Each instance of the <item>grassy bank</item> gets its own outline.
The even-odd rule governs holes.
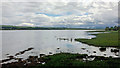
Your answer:
[[[89,68],[113,68],[111,67],[119,68],[120,67],[119,62],[120,64],[120,59],[107,58],[100,56],[89,56],[90,58],[95,57],[95,60],[91,61],[86,61],[88,60],[84,61],[83,62],[83,58],[86,58],[88,56],[85,54],[75,54],[64,53],[60,54],[57,54],[50,56],[44,58],[50,59],[47,63],[43,65],[41,64],[40,64],[37,66],[32,68],[46,67],[74,67]]]
[[[60,54],[56,54],[43,57],[39,58],[34,57],[30,57],[30,58],[26,60],[26,62],[29,61],[29,63],[25,63],[25,59],[24,61],[15,62],[10,64],[4,65],[3,64],[3,68],[42,68],[40,67],[44,68],[48,67],[48,68],[52,67],[50,68],[64,67],[68,67],[66,68],[70,67],[74,67],[89,68],[120,68],[120,58],[103,57],[101,56],[89,56],[85,54],[78,54],[62,53],[58,53]],[[87,57],[90,58],[96,58],[92,61],[84,60],[82,59]],[[36,63],[39,61],[40,62],[45,62],[45,64],[40,63]]]
[[[92,39],[82,39],[78,38],[80,39],[74,39],[77,41],[91,45],[103,47],[119,47],[118,42],[118,31],[110,31],[109,33],[105,33],[95,34],[91,34],[93,35],[97,36],[96,37]],[[94,32],[105,32],[103,31],[91,31]]]

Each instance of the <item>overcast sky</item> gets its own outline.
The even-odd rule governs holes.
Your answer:
[[[101,28],[108,26],[113,26],[118,24],[118,3],[116,2],[6,2],[2,3],[2,24],[5,25],[11,25],[28,26],[33,26],[50,27],[67,27],[84,28],[94,28],[103,27]]]

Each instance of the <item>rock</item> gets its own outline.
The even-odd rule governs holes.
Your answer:
[[[106,54],[103,55],[106,56]]]
[[[109,56],[109,58],[112,58],[112,56]]]
[[[5,54],[8,55],[10,54]]]
[[[120,51],[117,49],[111,49],[111,52],[115,52],[115,53]]]
[[[87,48],[80,48],[84,50]]]
[[[21,59],[20,57],[18,60],[19,62],[23,60]]]
[[[31,50],[35,48],[30,47],[32,48],[28,48],[27,50]]]
[[[28,48],[27,50],[21,51],[20,52],[15,54],[15,56],[23,54],[27,51],[29,51],[35,48]]]
[[[29,56],[29,58],[27,60],[30,62],[37,62],[38,58],[38,56]]]
[[[117,53],[116,56],[119,56]]]
[[[96,51],[93,51],[93,53],[96,53]]]
[[[96,56],[91,55],[89,56],[87,57],[89,58],[94,58]]]
[[[38,56],[34,56],[34,58],[38,58]]]
[[[103,47],[98,49],[102,52],[106,51],[106,49],[107,48]]]
[[[58,47],[57,49],[59,50],[61,48]]]
[[[52,54],[52,52],[49,52],[49,54]]]
[[[16,53],[15,56],[20,55],[20,53]]]
[[[12,60],[10,59],[6,59],[2,60],[2,62],[6,62]]]
[[[26,51],[21,51],[20,54],[24,54],[25,52]]]
[[[14,59],[14,56],[7,56],[11,59]]]
[[[46,55],[44,54],[40,54],[40,57],[44,57]]]

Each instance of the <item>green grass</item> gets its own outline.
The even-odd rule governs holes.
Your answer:
[[[47,67],[52,67],[52,68],[56,67],[54,68],[59,67],[74,67],[89,68],[119,68],[120,66],[120,59],[118,59],[106,58],[106,60],[104,59],[98,59],[102,57],[98,56],[97,57],[94,61],[86,61],[86,62],[81,59],[86,56],[88,55],[84,54],[81,55],[79,54],[75,54],[63,53],[59,53],[61,54],[57,54],[45,57],[43,58],[49,59],[47,58],[51,59],[45,63],[47,64],[41,65],[43,64],[39,64],[31,68],[38,68],[42,67],[46,68]]]
[[[62,66],[68,66],[72,64],[70,63],[74,61],[72,60],[77,58],[75,57],[79,57],[77,56],[82,57],[88,56],[85,54],[81,55],[77,54],[63,53],[59,53],[61,54],[50,55],[52,56],[44,57],[44,58],[48,59],[48,58],[52,60],[50,60],[44,65],[42,66],[53,66],[51,67],[55,66],[53,67]],[[82,59],[81,57],[79,61],[82,61]]]
[[[118,31],[111,31],[108,33],[103,33],[97,34],[93,34],[91,35],[96,35],[96,37],[92,39],[82,39],[78,38],[80,39],[74,39],[77,41],[91,45],[97,46],[100,47],[119,47],[118,42]],[[92,32],[94,32],[93,30]],[[97,32],[96,30],[95,32]],[[100,32],[99,30],[98,32]]]
[[[73,67],[77,68],[75,67],[84,68],[120,68],[120,58],[105,57],[101,56],[91,56],[96,58],[92,61],[87,61],[89,60],[84,61],[83,58],[85,58],[89,56],[86,54],[76,54],[64,53],[60,53],[58,54],[50,55],[39,58],[38,59],[44,60],[42,61],[46,63],[45,64],[37,63],[36,63],[32,61],[25,66],[23,65],[27,63],[25,63],[21,61],[20,61],[17,63],[13,63],[6,65],[2,65],[3,68],[48,68],[46,67],[51,68],[49,67],[53,68],[57,68],[60,67],[60,68],[64,67],[68,68]]]

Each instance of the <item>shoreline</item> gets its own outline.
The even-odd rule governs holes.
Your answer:
[[[68,67],[70,66],[75,67],[73,66],[77,67],[76,66],[80,67],[83,66],[81,67],[85,66],[85,68],[93,66],[93,67],[97,67],[103,65],[103,68],[107,67],[106,66],[107,64],[109,68],[110,65],[110,68],[112,68],[112,66],[107,62],[110,62],[112,63],[111,64],[118,66],[120,66],[119,64],[115,64],[118,63],[120,63],[119,60],[120,62],[120,57],[118,58],[107,57],[99,56],[92,56],[94,55],[89,56],[86,54],[79,54],[75,53],[77,54],[65,53],[57,53],[59,54],[47,55],[42,55],[42,53],[40,57],[36,56],[29,56],[29,58],[25,60],[23,60],[19,59],[18,62],[14,62],[6,64],[1,65],[4,67],[2,68],[15,68],[19,67],[24,68],[30,68],[43,67],[47,67],[45,66],[50,67],[57,67],[61,66],[66,67],[66,66]],[[111,61],[115,61],[117,62],[111,62]],[[99,65],[95,65],[97,64],[99,63]]]
[[[39,56],[28,56],[28,58],[26,59],[18,58],[14,58],[14,56],[9,56],[9,58],[14,59],[17,61],[15,62],[8,63],[6,64],[2,64],[3,66],[3,68],[15,68],[19,67],[24,68],[33,68],[46,67],[44,68],[49,67],[62,67],[60,66],[66,67],[70,67],[68,66],[74,67],[79,66],[77,67],[82,67],[86,68],[90,67],[97,68],[102,66],[104,68],[108,67],[111,68],[116,67],[114,68],[119,68],[120,66],[118,63],[120,63],[119,60],[120,62],[120,55],[117,56],[119,57],[115,57],[109,56],[110,57],[98,56],[92,55],[88,56],[87,54],[82,54],[74,53],[76,54],[70,53],[60,52],[62,53],[53,54],[51,55],[39,54]],[[15,55],[17,56],[18,55],[24,54],[24,53],[33,49],[35,49],[31,47],[29,48],[24,50],[16,53]],[[111,49],[111,53],[112,52],[118,53],[120,51],[117,49]],[[98,47],[102,47],[99,49],[104,52],[107,49],[105,48],[100,46]],[[89,31],[92,32],[99,32],[97,31]],[[92,34],[95,35],[100,35],[98,34]],[[87,32],[89,32],[88,30]],[[109,45],[108,47],[110,47]],[[58,47],[57,49],[59,49]]]
[[[96,47],[115,47],[115,48],[120,48],[118,45],[118,40],[117,39],[118,37],[117,36],[118,36],[118,32],[117,31],[87,31],[87,32],[109,32],[109,33],[89,34],[89,35],[95,35],[96,37],[91,39],[81,39],[81,38],[78,38],[74,40],[83,43],[90,45],[90,46],[96,46]],[[109,42],[114,42],[114,44]],[[111,39],[111,38],[114,38],[114,40]],[[110,38],[111,40],[109,40]],[[116,44],[116,45],[113,45]],[[109,35],[107,36],[107,35]],[[117,35],[117,36],[116,35]],[[110,36],[110,37],[109,37]],[[115,37],[115,38],[114,38]]]

